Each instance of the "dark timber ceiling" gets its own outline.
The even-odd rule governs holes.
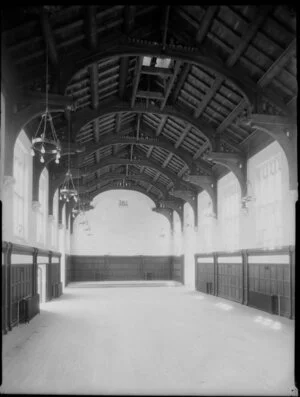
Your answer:
[[[297,93],[296,68],[296,21],[294,9],[285,5],[175,6],[124,5],[108,6],[56,6],[16,7],[2,10],[2,43],[10,70],[19,92],[45,92],[45,49],[48,42],[50,69],[50,93],[73,97],[74,104],[71,113],[72,142],[83,151],[72,156],[72,166],[80,169],[81,175],[79,183],[81,191],[92,197],[100,190],[123,186],[126,175],[127,186],[139,189],[158,199],[167,198],[169,190],[180,184],[187,189],[198,192],[202,189],[183,181],[186,171],[218,177],[229,170],[204,157],[212,150],[238,154],[246,157],[261,144],[266,144],[271,140],[266,134],[260,133],[240,118],[251,112],[283,116],[294,116]],[[65,142],[68,136],[67,111],[54,114],[54,122],[59,138]],[[26,124],[25,129],[29,136],[36,130],[38,121],[37,117]],[[50,173],[63,173],[63,165],[57,166],[50,162],[49,167]],[[162,62],[162,54],[170,60],[169,65]],[[18,111],[28,105],[20,100]]]

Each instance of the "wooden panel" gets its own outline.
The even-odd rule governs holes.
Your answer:
[[[214,270],[214,263],[204,262],[198,263],[198,257],[196,257],[196,265],[195,263],[196,269],[196,290],[206,293],[210,294],[214,294],[215,293]]]
[[[184,273],[184,271],[183,266],[184,268],[183,260],[183,256],[176,256],[178,257],[173,257],[173,261],[172,278],[173,280],[179,282],[183,283],[184,281],[183,277]]]
[[[291,299],[290,292],[291,294],[290,275],[290,268],[289,264],[259,263],[249,263],[249,306],[254,306],[263,310],[267,310],[264,303],[267,298],[264,297],[271,297],[276,303],[275,307],[271,305],[271,312],[274,311],[274,314],[278,314],[283,316],[290,317],[291,313]],[[262,300],[258,300],[260,296]]]
[[[133,280],[142,280],[146,278],[156,280],[167,280],[171,279],[171,275],[172,269],[170,256],[114,256],[72,256],[68,279],[70,281],[101,281],[108,280],[112,281]]]
[[[11,264],[11,294],[12,316],[12,325],[18,323],[19,319],[19,305],[22,299],[26,297],[30,297],[32,293],[32,264]]]
[[[218,263],[218,288],[217,286],[218,296],[235,301],[242,302],[243,298],[243,269],[241,263]]]

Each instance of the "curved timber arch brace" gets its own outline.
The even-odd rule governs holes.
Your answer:
[[[251,126],[269,135],[276,140],[283,150],[285,154],[288,163],[289,173],[289,184],[290,190],[298,190],[297,161],[297,126],[294,121],[290,118],[286,117],[261,114],[252,114],[251,119],[250,117]]]
[[[216,217],[217,217],[217,183],[215,178],[210,176],[198,175],[190,175],[188,174],[183,177],[184,180],[193,184],[199,187],[200,187],[207,192],[210,197],[211,198],[213,211]]]
[[[174,231],[173,215],[173,211],[172,209],[156,207],[157,208],[153,208],[152,211],[160,214],[166,217],[170,224],[171,232],[172,234]]]
[[[218,152],[210,152],[206,157],[211,160],[218,164],[222,165],[229,169],[235,175],[238,180],[240,186],[241,192],[241,198],[242,198],[247,196],[247,179],[246,160],[239,155],[234,153]]]
[[[96,187],[102,182],[105,181],[122,180],[126,179],[126,181],[130,180],[137,181],[142,181],[146,182],[150,185],[151,185],[157,189],[161,192],[162,197],[164,197],[168,196],[168,191],[165,186],[160,183],[156,182],[154,182],[148,175],[138,174],[134,175],[136,174],[126,176],[125,174],[112,173],[108,172],[109,173],[102,174],[100,179],[94,182],[88,184],[82,185],[79,186],[79,192],[87,192],[92,190]]]
[[[181,199],[190,204],[193,210],[194,216],[194,226],[198,228],[198,212],[197,197],[197,193],[193,191],[176,189],[176,188],[172,191],[170,191],[170,195]]]
[[[165,106],[162,111],[158,106],[150,104],[146,108],[146,105],[142,103],[136,103],[132,108],[129,102],[125,102],[116,97],[115,99],[101,102],[101,104],[95,109],[85,108],[75,113],[73,117],[73,129],[76,139],[76,134],[89,123],[102,116],[114,113],[138,113],[157,114],[174,117],[189,123],[201,133],[204,139],[208,141],[208,149],[214,149],[214,141],[215,131],[211,125],[207,123],[194,118],[194,117],[185,111],[174,106]]]
[[[107,191],[116,190],[126,190],[135,191],[141,193],[145,195],[153,201],[155,205],[159,201],[158,197],[151,193],[147,191],[140,187],[131,185],[132,186],[126,187],[121,187],[117,186],[114,184],[109,184],[111,185],[107,185],[91,193],[90,197],[92,199],[98,195]]]
[[[101,141],[100,143],[86,146],[85,149],[84,156],[86,157],[100,149],[111,145],[126,144],[144,145],[162,148],[173,154],[181,159],[186,164],[189,169],[192,169],[194,159],[184,150],[178,149],[174,147],[171,142],[166,139],[162,138],[137,138],[130,136],[115,136],[108,134]]]
[[[167,46],[162,50],[161,45],[157,45],[153,43],[145,43],[141,44],[130,41],[125,39],[127,43],[122,38],[115,41],[114,45],[111,43],[97,47],[97,51],[89,50],[82,50],[80,59],[78,53],[62,61],[61,68],[62,72],[60,81],[61,83],[61,92],[65,92],[67,86],[72,77],[73,77],[83,69],[95,63],[99,63],[116,56],[125,57],[130,57],[134,56],[141,57],[145,56],[152,57],[171,58],[175,60],[206,68],[215,73],[229,80],[243,96],[248,104],[254,103],[254,95],[253,82],[246,78],[244,71],[238,66],[228,67],[220,58],[216,59],[215,54],[204,54],[197,49],[194,51],[187,51],[181,48],[180,49],[175,46]]]
[[[184,217],[183,213],[184,211],[183,209],[184,205],[184,201],[180,199],[176,200],[161,200],[159,203],[159,207],[162,208],[167,208],[171,209],[177,213],[180,219],[181,223],[181,230],[183,233],[184,223]]]
[[[143,160],[136,160],[124,159],[112,157],[105,158],[95,165],[88,168],[82,169],[82,175],[88,176],[86,175],[92,174],[101,169],[111,165],[135,165],[148,167],[154,169],[164,175],[168,178],[175,184],[181,185],[182,183],[187,185],[188,184],[183,182],[177,175],[170,172],[155,162],[147,159]]]
[[[37,156],[36,155],[33,159],[33,166],[32,171],[33,169],[32,178],[32,201],[39,201],[39,183],[40,177],[42,172],[45,167],[44,164],[40,163],[40,162]]]

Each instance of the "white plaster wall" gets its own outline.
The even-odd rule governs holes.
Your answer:
[[[191,289],[195,289],[195,261],[194,257],[196,244],[196,235],[194,223],[194,213],[192,208],[188,202],[184,206],[184,233],[183,237],[184,243],[184,278],[186,286]]]
[[[172,245],[171,240],[170,225],[167,219],[163,216],[152,211],[155,205],[148,197],[138,192],[123,190],[116,190],[103,193],[94,198],[95,208],[87,212],[86,216],[93,235],[90,237],[79,223],[80,217],[76,217],[71,242],[71,248],[72,254],[97,255],[172,255]],[[119,200],[128,200],[128,207],[119,207]]]

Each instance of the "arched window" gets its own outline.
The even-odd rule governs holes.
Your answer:
[[[248,160],[248,175],[251,185],[250,185],[254,199],[253,203],[254,211],[256,247],[267,248],[273,248],[283,245],[283,232],[284,222],[288,222],[288,215],[285,219],[284,208],[284,200],[285,194],[288,189],[288,169],[287,162],[282,149],[277,142],[274,142]]]
[[[58,189],[57,189],[54,195],[53,200],[53,219],[51,227],[51,238],[52,246],[56,248],[57,246],[58,227],[58,207],[59,203],[58,196]]]
[[[46,168],[45,167],[43,171],[41,174],[39,182],[39,200],[40,206],[37,213],[37,242],[43,244],[47,243],[46,242],[46,230],[48,214],[48,207],[47,203],[48,193],[48,172]]]
[[[197,249],[203,252],[212,252],[213,248],[213,220],[214,222],[213,216],[212,201],[210,197],[206,191],[202,191],[204,192],[199,193],[198,198],[198,232],[199,240],[197,245]]]
[[[220,243],[222,246],[218,248],[230,251],[235,250],[239,248],[239,225],[241,205],[241,192],[239,183],[234,174],[231,172],[218,181],[218,215],[220,235]]]
[[[14,189],[13,205],[14,233],[15,237],[26,241],[28,234],[28,218],[29,196],[29,180],[32,163],[32,158],[29,153],[30,142],[24,131],[22,130],[19,135],[18,139],[16,141],[14,149],[13,170],[13,175],[15,180]]]

